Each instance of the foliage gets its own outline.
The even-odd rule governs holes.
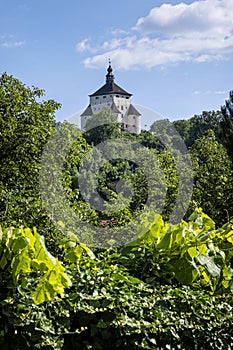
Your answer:
[[[36,229],[33,230],[20,228],[20,229],[9,228],[0,231],[1,243],[0,269],[3,271],[1,275],[2,282],[5,282],[3,277],[10,275],[12,276],[12,284],[16,287],[21,286],[21,294],[27,293],[30,289],[32,299],[35,304],[40,304],[47,300],[54,299],[57,293],[63,293],[65,288],[72,284],[71,283],[70,279],[64,271],[64,268],[59,261],[52,256],[45,247],[44,238],[37,233]],[[33,276],[35,283],[35,287],[31,281],[29,290],[27,283],[27,278]],[[0,291],[4,294],[3,290]]]
[[[121,135],[121,123],[118,122],[116,116],[110,109],[104,108],[100,111],[102,112],[97,113],[93,116],[88,118],[86,124],[86,131],[84,135],[88,143],[96,145],[102,142],[111,138],[119,138]]]
[[[194,181],[195,181],[192,198],[193,202],[190,207],[190,211],[192,211],[194,206],[201,206],[205,212],[215,220],[219,226],[228,219],[226,218],[233,216],[233,182],[232,163],[223,145],[218,142],[213,132],[209,131],[206,136],[196,140],[193,146],[191,153],[194,175]]]
[[[54,228],[49,221],[42,207],[38,188],[40,164],[40,158],[44,147],[48,139],[54,131],[55,119],[54,113],[61,105],[52,100],[43,101],[44,91],[34,87],[27,87],[17,79],[4,73],[0,78],[0,128],[1,132],[0,143],[0,162],[1,172],[0,195],[0,222],[6,226],[16,225],[35,226],[41,231],[48,235],[48,231],[54,231]]]
[[[167,147],[171,144],[173,143],[177,136],[175,128],[174,128],[172,123],[167,119],[160,119],[162,120],[158,120],[153,123],[150,128],[150,131],[154,137],[156,137],[159,141],[161,145],[166,148]]]
[[[64,293],[64,289],[71,285],[71,281],[60,261],[49,253],[45,246],[43,236],[40,236],[35,229],[33,231],[28,228],[25,229],[21,228],[17,229],[12,227],[0,231],[0,291],[0,318],[1,322],[0,331],[0,346],[2,350],[13,349],[32,349],[34,343],[39,342],[40,346],[49,341],[51,344],[55,344],[54,337],[56,338],[55,332],[50,338],[48,335],[53,321],[46,316],[44,307],[38,306],[47,301],[52,300],[59,294]]]
[[[67,231],[76,231],[76,226],[77,220],[89,221],[90,220],[96,221],[95,214],[88,203],[83,200],[81,190],[77,187],[78,181],[76,175],[81,164],[86,155],[90,152],[90,148],[77,127],[65,122],[57,125],[56,129],[46,145],[41,159],[40,182],[40,194],[43,201],[43,205],[47,211],[48,215],[55,223],[57,228],[61,231],[62,227],[56,224],[59,221],[63,221],[66,225]]]
[[[92,208],[98,208],[99,202],[103,201],[103,205],[99,205],[102,210],[92,210],[92,223],[99,224],[104,220],[111,220],[116,225],[121,226],[133,220],[146,206],[158,212],[162,213],[165,219],[169,219],[171,213],[174,207],[177,194],[178,186],[177,163],[182,162],[182,157],[177,154],[176,164],[173,157],[168,150],[159,151],[156,149],[149,149],[138,144],[136,140],[128,140],[128,136],[123,136],[118,143],[111,139],[111,151],[110,160],[107,160],[97,152],[89,151],[88,155],[86,154],[87,165],[80,169],[80,162],[69,164],[65,186],[70,182],[67,181],[68,177],[72,177],[72,192],[74,200],[74,209],[81,202],[85,200],[92,205]],[[85,180],[85,198],[80,187],[80,177]],[[188,178],[187,172],[184,176]]]
[[[206,112],[187,121],[158,121],[152,128],[153,133],[144,132],[140,135],[119,132],[121,126],[110,112],[104,109],[99,117],[89,118],[85,136],[75,127],[66,123],[55,125],[54,114],[59,105],[52,100],[42,101],[43,91],[33,87],[29,88],[13,77],[3,74],[0,79],[0,150],[1,154],[0,209],[0,222],[4,223],[0,235],[0,346],[2,350],[14,350],[131,349],[184,349],[219,350],[232,349],[233,285],[233,223],[230,218],[233,214],[233,186],[232,163],[216,137],[220,117],[219,112]],[[91,207],[92,199],[84,196],[79,184],[80,169],[87,156],[94,154],[94,145],[117,138],[121,144],[119,156],[101,165],[96,178],[87,176],[91,169],[83,169],[85,185],[89,189],[96,185],[102,199],[106,200],[104,211],[100,212]],[[174,130],[174,125],[184,138],[187,145],[192,147],[191,153],[195,178],[195,184],[190,212],[198,203],[216,222],[197,208],[187,220],[174,224],[166,223],[173,210],[186,205],[185,186],[177,175],[184,159],[179,151],[180,137]],[[86,246],[86,236],[94,234],[76,223],[76,219],[104,227],[103,246],[108,246],[112,240],[110,230],[113,225],[117,235],[135,238],[131,242],[119,248],[100,249]],[[223,109],[221,141],[231,153],[231,137],[228,129],[231,118],[232,104],[231,97]],[[141,215],[139,223],[135,220],[127,233],[129,223],[145,208],[145,203],[150,210]],[[134,158],[132,150],[137,143],[143,146]],[[176,202],[177,193],[180,188],[184,194],[181,202]],[[123,150],[128,141],[132,142],[128,150]],[[100,159],[93,157],[93,166]],[[184,172],[182,180],[191,175]],[[171,152],[174,145],[179,149]],[[45,210],[46,205],[51,218]]]
[[[151,132],[150,131],[142,130],[140,134],[136,136],[137,141],[141,143],[143,146],[148,148],[151,149],[163,150],[165,147],[163,143]],[[132,138],[132,134],[129,135],[129,136],[131,135]],[[134,136],[135,138],[135,135]]]
[[[128,264],[133,270],[135,261],[145,258],[142,253],[144,249],[140,246],[134,246],[132,253],[136,255],[135,260],[125,252],[118,253],[113,251],[106,251],[97,254],[97,260],[82,260],[78,269],[76,287],[70,300],[73,310],[71,314],[71,329],[77,331],[65,340],[64,349],[164,349],[168,348],[179,349],[208,349],[208,342],[213,349],[224,348],[230,341],[229,331],[231,335],[231,306],[232,300],[230,294],[223,299],[217,295],[213,297],[203,290],[184,287],[175,283],[160,283],[154,284],[155,279],[153,274],[143,282],[136,277],[129,274],[130,270],[127,265],[127,270],[122,266],[128,258]],[[224,328],[224,336],[219,335],[217,340],[213,335]],[[161,269],[160,274],[161,281],[165,271]],[[219,321],[221,317],[221,327]]]
[[[184,120],[177,120],[173,122],[173,125],[176,129],[179,134],[183,139],[188,147],[192,147],[195,141],[203,136],[205,136],[208,130],[213,130],[214,134],[219,142],[219,124],[221,119],[221,115],[220,111],[203,111],[201,115],[194,115],[192,118]]]
[[[174,278],[179,282],[183,284],[189,284],[199,288],[206,288],[215,293],[230,288],[233,292],[233,281],[232,283],[233,270],[231,266],[233,254],[233,232],[232,223],[226,224],[218,230],[216,230],[214,221],[211,219],[198,208],[190,217],[190,222],[183,221],[176,225],[168,224],[164,222],[161,216],[152,212],[143,216],[141,224],[138,229],[140,234],[137,240],[132,242],[123,249],[125,251],[134,251],[136,247],[148,246],[159,268],[155,271],[155,276],[161,283],[161,275],[164,280],[165,273],[167,273],[167,283],[172,282]],[[140,269],[137,265],[136,269],[140,274]],[[152,270],[149,277],[153,277]]]
[[[138,228],[138,239],[121,249],[91,250],[83,244],[79,244],[75,235],[63,238],[60,242],[60,246],[64,251],[63,262],[66,272],[72,279],[72,286],[68,287],[63,294],[39,305],[34,304],[31,295],[31,289],[35,282],[28,273],[23,274],[27,283],[23,283],[23,278],[17,278],[17,285],[12,284],[11,267],[4,270],[4,279],[7,283],[2,280],[1,297],[0,303],[2,326],[0,334],[1,348],[5,350],[13,348],[17,350],[52,349],[61,350],[84,349],[182,349],[223,350],[232,348],[232,311],[233,302],[230,290],[232,288],[233,224],[229,222],[217,231],[212,220],[200,210],[195,211],[189,221],[174,225],[164,223],[161,216],[152,212],[141,216],[141,224]],[[31,231],[13,229],[11,248],[18,246],[15,255],[26,243],[21,244],[22,235],[30,237]],[[32,265],[35,272],[43,271],[43,264]],[[57,279],[52,279],[52,285],[57,284]],[[47,260],[51,258],[45,251]],[[5,242],[1,249],[5,249]],[[30,256],[32,262],[34,257]]]
[[[227,149],[230,156],[233,161],[233,91],[230,91],[229,95],[229,99],[225,101],[225,105],[221,107],[222,117],[220,123],[220,131],[219,129],[220,138]]]

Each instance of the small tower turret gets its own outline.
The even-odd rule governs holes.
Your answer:
[[[111,66],[111,62],[109,58],[109,66],[107,70],[106,80],[106,84],[110,84],[114,83],[114,76],[112,72],[113,72],[113,70]]]

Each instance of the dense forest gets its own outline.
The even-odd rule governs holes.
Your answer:
[[[120,349],[233,349],[232,319],[233,315],[233,98],[233,91],[218,111],[206,111],[189,119],[171,122],[167,119],[155,121],[148,131],[143,130],[139,135],[122,132],[114,114],[105,109],[88,120],[85,133],[67,122],[56,123],[56,111],[62,106],[55,101],[44,99],[45,92],[39,88],[27,86],[12,76],[3,73],[0,78],[0,193],[0,346],[1,350],[53,349],[57,350]]]

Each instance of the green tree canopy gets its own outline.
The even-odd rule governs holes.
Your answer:
[[[52,100],[43,101],[44,91],[34,87],[28,87],[12,76],[3,73],[0,78],[0,155],[1,178],[0,189],[1,193],[0,212],[0,222],[4,222],[5,225],[20,224],[34,225],[44,221],[44,214],[42,214],[38,190],[38,184],[40,164],[40,157],[47,140],[54,130],[55,122],[55,112],[60,106],[60,104]]]
[[[88,118],[86,124],[86,131],[84,135],[88,143],[96,145],[105,140],[112,138],[119,138],[121,135],[121,123],[117,122],[117,117],[110,109],[104,108],[103,110]]]
[[[225,105],[221,107],[222,117],[220,123],[220,136],[221,140],[227,149],[230,156],[233,160],[233,89],[229,94],[229,98],[230,99],[226,100]]]
[[[203,111],[201,115],[195,115],[191,118],[186,120],[178,120],[173,122],[174,126],[181,136],[186,143],[187,147],[191,147],[196,140],[206,134],[208,130],[213,130],[217,138],[218,138],[219,123],[221,119],[221,115],[220,111]]]
[[[223,145],[218,142],[214,134],[214,132],[209,130],[208,134],[195,141],[191,153],[193,164],[195,183],[193,194],[193,202],[194,206],[200,206],[207,214],[211,214],[218,225],[227,220],[228,216],[233,216],[233,180],[232,163]]]

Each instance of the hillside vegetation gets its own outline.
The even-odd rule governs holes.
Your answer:
[[[149,132],[145,131],[138,135],[121,132],[121,126],[107,109],[93,117],[102,121],[96,127],[94,119],[88,121],[88,131],[82,133],[74,124],[55,122],[55,114],[60,104],[52,100],[44,100],[44,91],[34,87],[27,87],[17,79],[4,73],[0,78],[0,162],[1,168],[0,193],[0,349],[11,350],[133,349],[233,349],[232,311],[233,307],[233,129],[233,94],[229,93],[229,98],[219,111],[204,112],[186,120],[178,120],[172,123],[165,119],[152,124]],[[106,153],[107,162],[98,151],[103,149]]]

